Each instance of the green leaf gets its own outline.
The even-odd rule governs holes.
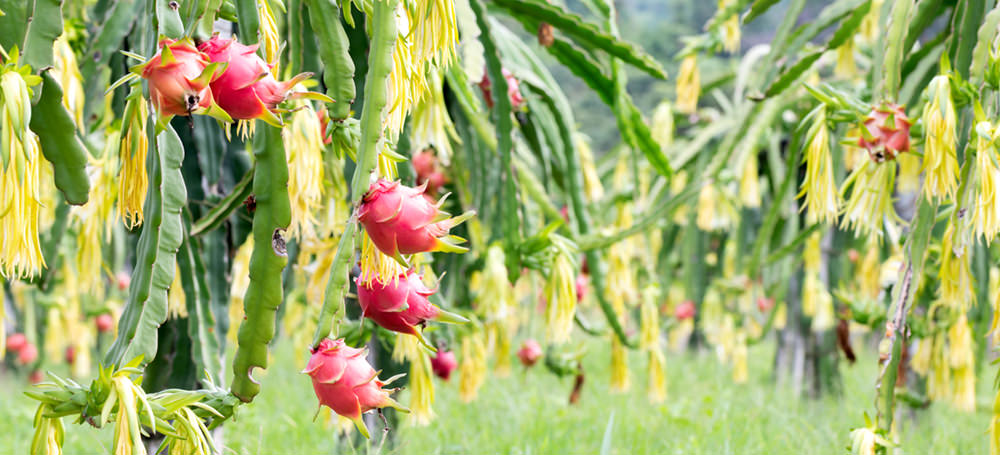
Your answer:
[[[34,0],[34,9],[28,21],[23,49],[23,62],[31,66],[34,72],[53,65],[53,42],[63,33],[62,6],[62,0]]]
[[[343,120],[350,115],[351,106],[356,95],[356,90],[354,82],[355,67],[349,52],[349,41],[341,23],[339,9],[332,0],[307,0],[310,20],[313,29],[318,36],[320,56],[324,68],[323,79],[327,89],[327,95],[336,102],[329,107],[331,119],[335,120]]]
[[[990,49],[998,34],[998,25],[1000,25],[1000,6],[997,6],[987,14],[983,22],[978,31],[976,43],[972,53],[969,71],[970,81],[974,86],[980,85],[983,81],[988,61]]]
[[[4,11],[5,15],[0,16],[0,44],[5,50],[9,50],[15,47],[22,48],[24,43],[24,39],[32,10],[28,1],[24,0],[0,0],[0,10]]]
[[[291,216],[288,192],[288,171],[285,152],[279,128],[266,127],[258,130],[254,139],[253,153],[256,160],[254,171],[253,188],[256,204],[253,217],[252,232],[254,244],[249,267],[249,283],[244,299],[244,319],[240,325],[237,337],[237,348],[233,362],[234,377],[231,388],[232,393],[244,402],[250,402],[260,392],[260,385],[251,377],[255,368],[266,368],[268,364],[268,345],[274,336],[276,323],[276,313],[283,300],[282,272],[288,261],[284,239],[282,233],[289,225]]]
[[[833,9],[834,6],[841,5],[843,0],[825,9],[821,14],[827,13],[830,19],[839,18],[847,16],[822,49],[813,52],[808,54],[783,72],[778,77],[765,91],[765,97],[772,97],[786,90],[828,50],[836,49],[845,43],[848,39],[852,39],[856,31],[869,11],[871,1],[855,2],[857,1],[847,2],[854,7],[850,10]],[[813,33],[817,33],[823,29],[806,26],[806,28],[798,30],[799,38]]]
[[[94,18],[98,25],[87,44],[86,50],[79,60],[82,80],[87,81],[96,81],[108,77],[103,75],[102,71],[109,71],[109,61],[118,52],[125,37],[132,30],[132,26],[138,17],[142,17],[144,1],[136,0],[119,0],[113,3],[113,8],[108,12],[106,17]],[[86,118],[98,114],[103,107],[104,92],[107,87],[104,83],[90,83],[83,85],[86,97],[85,112]],[[132,44],[132,50],[142,53],[151,49],[144,49],[137,44]]]
[[[780,0],[755,0],[751,6],[750,10],[746,13],[742,19],[743,24],[748,24],[755,19],[768,11],[771,7],[780,2]]]
[[[963,6],[956,9],[962,13],[957,15],[952,25],[952,46],[948,52],[953,58],[953,67],[963,79],[969,79],[969,70],[972,60],[973,50],[977,43],[978,33],[986,12],[986,0],[968,0],[959,2]]]
[[[383,121],[388,101],[388,96],[385,83],[391,72],[393,63],[392,55],[397,37],[394,8],[398,0],[382,0],[375,3],[371,17],[373,34],[369,45],[368,66],[364,88],[365,91],[360,123],[360,140],[357,154],[358,158],[351,182],[351,191],[352,205],[358,205],[369,187],[370,176],[377,162],[379,141],[383,135]]]
[[[167,37],[173,39],[180,39],[184,34],[184,27],[178,11],[179,2],[168,0],[156,0],[155,9],[158,26],[158,35]]]
[[[238,22],[237,35],[240,42],[246,45],[257,43],[259,36],[259,30],[260,26],[257,8],[257,0],[234,0]]]
[[[493,3],[505,9],[515,17],[524,17],[549,24],[565,33],[573,39],[590,48],[594,48],[603,50],[613,57],[618,58],[630,64],[659,79],[666,79],[667,75],[665,71],[659,63],[641,49],[630,43],[618,39],[610,34],[600,30],[596,25],[587,22],[578,16],[543,0],[494,0]]]
[[[779,76],[765,91],[765,97],[772,97],[781,93],[792,85],[796,81],[824,54],[825,50],[819,50],[811,53],[799,60],[796,64],[782,72]]]
[[[176,270],[176,255],[181,245],[184,232],[181,216],[181,211],[187,201],[186,187],[180,170],[184,155],[182,143],[174,130],[168,126],[156,136],[155,145],[149,149],[149,187],[144,205],[145,216],[138,242],[135,265],[130,283],[128,297],[119,322],[118,335],[105,358],[105,365],[122,365],[133,359],[140,358],[143,366],[156,357],[158,340],[158,329],[167,317],[167,294]],[[152,132],[153,126],[149,125],[148,130]]]
[[[914,45],[928,27],[941,15],[943,10],[946,6],[942,0],[919,0],[916,5],[916,10],[913,14],[904,44],[903,49],[912,50]],[[921,41],[921,48],[927,44]],[[941,31],[946,33],[946,30]]]
[[[203,371],[215,381],[221,380],[222,367],[221,362],[222,353],[212,305],[206,270],[201,255],[202,249],[200,238],[188,235],[178,251],[177,262],[182,284],[188,316],[187,326],[191,347],[191,355],[199,373]],[[185,230],[189,230],[191,225],[190,214],[185,210],[184,218]]]
[[[40,98],[33,108],[33,113],[30,124],[31,130],[38,135],[44,157],[53,165],[56,187],[62,192],[67,202],[76,205],[82,205],[88,201],[90,185],[86,171],[87,161],[87,152],[81,140],[76,134],[76,128],[70,115],[62,104],[63,92],[58,83],[48,71],[42,74],[43,81]]]
[[[764,262],[764,265],[770,265],[782,259],[797,250],[800,245],[812,234],[824,226],[822,223],[816,223],[800,231],[790,242],[768,256]]]
[[[607,76],[599,63],[572,43],[561,39],[556,38],[551,46],[546,47],[546,50],[571,72],[578,77],[599,96],[602,101],[610,107],[614,105],[614,82]]]
[[[883,64],[883,98],[894,101],[900,88],[902,58],[906,50],[902,48],[906,40],[904,35],[908,28],[909,22],[913,5],[913,0],[896,0],[891,11],[885,45],[885,54]]]
[[[501,172],[500,176],[502,183],[500,197],[500,212],[503,216],[501,229],[507,258],[511,260],[516,259],[512,248],[520,242],[520,221],[517,215],[517,192],[511,157],[513,149],[513,136],[512,106],[508,95],[508,84],[502,72],[503,66],[488,16],[480,0],[470,0],[470,5],[476,17],[481,32],[479,39],[483,46],[487,73],[490,79],[492,92],[495,100],[493,116],[496,127],[497,149],[500,158]]]
[[[825,7],[815,18],[794,30],[786,39],[779,40],[777,36],[774,42],[774,55],[791,55],[797,53],[808,43],[815,39],[819,34],[857,9],[863,3],[869,2],[871,0],[836,0]]]
[[[244,202],[251,193],[253,180],[254,170],[250,169],[239,182],[236,183],[230,194],[220,201],[199,219],[192,224],[190,231],[190,236],[197,236],[213,230],[219,226],[233,214]]]
[[[808,127],[807,122],[803,122],[792,135],[784,165],[785,173],[783,180],[775,193],[770,207],[758,232],[752,247],[746,270],[749,276],[760,276],[760,264],[764,261],[763,254],[786,207],[786,199],[797,180],[798,170],[798,164],[800,160],[802,138]]]
[[[349,289],[349,278],[351,265],[355,255],[355,249],[357,230],[357,223],[352,220],[347,225],[338,243],[338,248],[330,268],[330,274],[324,294],[324,298],[312,344],[313,348],[317,347],[322,340],[332,334],[335,324],[339,326],[340,321],[346,314],[345,303],[344,299]]]

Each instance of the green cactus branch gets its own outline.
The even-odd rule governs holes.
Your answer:
[[[254,168],[251,168],[235,185],[229,195],[221,200],[206,213],[192,224],[189,232],[191,236],[198,236],[211,231],[223,224],[237,209],[243,205],[247,198],[251,195],[254,172]]]
[[[667,73],[658,62],[639,48],[632,44],[621,40],[608,33],[602,31],[595,25],[587,22],[578,16],[543,0],[494,0],[493,3],[509,12],[515,17],[522,16],[547,23],[560,30],[589,48],[601,49],[613,57],[618,58],[655,77],[661,79],[667,79]]]
[[[330,118],[335,121],[342,121],[348,117],[357,91],[354,84],[355,68],[354,63],[349,53],[349,42],[341,22],[339,13],[340,9],[333,0],[306,0],[309,8],[310,24],[318,36],[320,57],[324,67],[323,79],[327,89],[327,94],[336,102],[329,106]]]
[[[279,128],[266,127],[255,135],[253,151],[256,162],[254,170],[253,189],[255,204],[252,226],[254,245],[249,266],[249,283],[244,299],[244,310],[245,318],[240,325],[237,337],[237,349],[234,355],[232,393],[244,402],[251,402],[259,392],[260,386],[252,376],[254,368],[266,368],[268,364],[268,346],[275,333],[277,311],[283,300],[282,272],[288,261],[283,233],[290,223],[291,213],[288,191],[288,171],[285,152]]]
[[[53,166],[56,187],[60,190],[68,203],[76,205],[86,204],[89,197],[90,185],[86,170],[88,153],[81,140],[76,134],[76,128],[69,113],[62,104],[63,92],[59,84],[48,71],[42,74],[43,83],[39,100],[34,106],[34,114],[31,119],[30,128],[38,135],[43,155]]]
[[[145,203],[145,217],[138,243],[138,250],[127,301],[119,322],[118,336],[106,356],[104,365],[123,365],[141,356],[143,365],[154,359],[157,351],[158,338],[157,330],[167,317],[167,291],[174,278],[176,267],[176,256],[184,235],[180,212],[187,201],[187,192],[180,170],[184,155],[182,143],[173,128],[167,128],[156,136],[155,146],[150,149],[148,162],[150,182]],[[148,131],[154,130],[149,124]]]
[[[373,34],[368,59],[368,71],[366,77],[364,100],[361,116],[361,141],[358,148],[357,163],[351,182],[352,207],[357,207],[367,191],[372,173],[377,163],[379,142],[383,139],[383,123],[388,105],[387,81],[392,68],[392,55],[397,37],[394,14],[395,5],[399,0],[374,1],[372,17]],[[345,314],[344,299],[349,286],[348,277],[357,242],[356,236],[358,232],[357,220],[352,216],[341,236],[331,269],[317,326],[312,343],[314,348],[325,338],[332,334],[341,317]],[[353,74],[353,63],[350,70]]]

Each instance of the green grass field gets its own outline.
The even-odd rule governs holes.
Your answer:
[[[581,401],[572,407],[566,403],[572,378],[559,379],[539,367],[525,373],[518,365],[509,378],[488,378],[476,402],[465,404],[458,399],[456,376],[450,383],[436,382],[435,421],[428,427],[403,426],[394,430],[396,439],[381,450],[381,454],[700,454],[713,455],[736,454],[845,454],[849,429],[862,423],[862,412],[873,410],[874,358],[864,356],[854,367],[843,366],[844,394],[818,400],[796,399],[775,388],[770,376],[773,347],[767,344],[750,349],[750,383],[734,386],[729,371],[710,355],[673,355],[668,358],[668,400],[653,406],[645,398],[645,357],[635,352],[630,359],[632,390],[625,394],[608,393],[607,350],[602,344],[592,339],[586,359],[587,377]],[[226,424],[224,454],[291,454],[376,453],[380,432],[375,429],[371,447],[340,442],[332,427],[312,420],[317,405],[308,377],[298,373],[305,356],[280,342],[274,352],[274,365],[260,377],[264,388],[253,405],[241,409],[236,420]],[[959,413],[940,403],[903,420],[902,437],[906,455],[986,454],[989,449],[985,433],[990,413],[984,409],[974,414]],[[0,381],[0,453],[24,454],[28,452],[34,403],[20,393],[25,386],[9,377]],[[111,454],[111,428],[100,430],[67,424],[65,454]],[[992,402],[991,369],[985,369],[978,384],[980,403]],[[398,398],[405,404],[408,400],[405,390]]]

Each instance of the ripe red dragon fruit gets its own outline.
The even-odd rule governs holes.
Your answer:
[[[20,333],[14,333],[7,337],[6,342],[6,351],[13,353],[19,353],[24,347],[27,343],[27,340],[24,334]]]
[[[38,355],[38,351],[36,346],[32,343],[28,342],[19,350],[17,359],[17,363],[21,365],[27,365],[33,363],[37,360]]]
[[[198,47],[213,63],[227,63],[221,75],[211,83],[211,87],[221,108],[236,120],[260,119],[274,126],[282,126],[281,120],[276,114],[280,112],[276,107],[288,97],[293,86],[310,77],[313,73],[301,73],[286,81],[277,81],[272,74],[272,66],[267,63],[256,53],[258,45],[247,46],[240,43],[235,38],[223,39],[216,35]],[[304,92],[299,96],[321,99],[328,102],[333,102],[327,96],[316,93]]]
[[[520,349],[518,350],[517,355],[521,362],[526,367],[532,367],[541,357],[543,353],[542,348],[536,340],[529,338],[524,341]]]
[[[64,352],[65,362],[71,365],[75,362],[76,356],[75,348],[72,346],[67,346]]]
[[[694,317],[696,310],[694,302],[690,300],[686,300],[681,303],[675,308],[674,313],[675,317],[679,320],[684,320],[689,319]]]
[[[459,237],[448,235],[449,229],[475,215],[473,210],[453,218],[439,209],[444,199],[434,204],[423,197],[424,187],[413,188],[381,179],[372,184],[359,209],[358,218],[368,235],[381,252],[398,260],[403,263],[402,255],[436,251],[463,253],[468,250],[456,244],[465,240]]]
[[[589,281],[588,275],[581,273],[577,275],[575,282],[575,287],[577,298],[578,303],[583,301],[585,299],[588,287]]]
[[[99,333],[104,333],[108,332],[112,330],[114,321],[111,315],[106,313],[102,313],[96,317],[95,324],[97,329]]]
[[[774,306],[775,302],[774,298],[766,297],[762,296],[757,298],[757,303],[758,309],[762,312],[766,312],[770,310]]]
[[[369,434],[361,416],[369,411],[386,407],[392,407],[408,413],[408,410],[389,397],[396,389],[382,389],[400,376],[396,376],[385,381],[379,380],[375,371],[365,357],[365,350],[348,347],[342,339],[335,340],[325,339],[313,350],[304,372],[310,376],[319,404],[327,406],[336,413],[353,421],[359,431],[367,438]]]
[[[126,291],[130,285],[130,281],[131,279],[129,274],[124,272],[119,272],[116,277],[116,281],[117,287],[119,291]]]
[[[187,116],[191,114],[203,114],[213,116],[221,121],[232,122],[231,118],[216,105],[210,83],[221,75],[225,64],[210,64],[207,55],[199,51],[188,38],[176,41],[165,38],[160,41],[160,51],[143,64],[133,67],[132,71],[148,81],[151,101],[157,110],[161,122],[165,122],[172,116]]]
[[[517,109],[525,102],[519,88],[519,83],[512,73],[503,67],[502,73],[507,83],[508,89],[508,96],[513,109]],[[494,102],[491,91],[492,89],[491,81],[487,73],[484,72],[483,78],[479,84],[483,94],[484,99],[488,107],[491,108],[494,106]]]
[[[44,376],[41,370],[36,369],[31,372],[28,377],[28,382],[31,384],[37,384],[43,381]]]
[[[867,150],[872,160],[879,162],[895,159],[897,154],[908,151],[910,147],[909,137],[911,122],[906,116],[904,108],[899,105],[889,103],[881,106],[874,107],[865,120],[858,142],[859,146]]]
[[[368,317],[385,329],[416,336],[424,341],[420,332],[416,326],[425,324],[427,320],[437,320],[450,323],[467,322],[464,317],[442,310],[428,301],[428,297],[437,291],[430,289],[423,283],[421,276],[411,269],[399,274],[398,279],[384,283],[377,279],[372,281],[366,285],[360,278],[356,279],[358,299],[364,317]]]
[[[447,381],[450,377],[452,373],[457,367],[457,361],[454,352],[450,351],[440,350],[431,358],[431,366],[435,375]]]
[[[412,156],[412,163],[417,176],[415,181],[420,185],[426,184],[425,192],[429,195],[436,195],[441,187],[447,182],[447,178],[438,163],[438,158],[430,148],[416,153]]]

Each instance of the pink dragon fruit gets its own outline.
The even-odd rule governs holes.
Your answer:
[[[874,107],[865,120],[858,142],[859,146],[867,150],[872,160],[879,162],[895,159],[897,154],[908,151],[910,147],[909,133],[911,124],[905,113],[904,107],[889,103],[878,107]]]
[[[139,74],[148,81],[151,100],[158,113],[161,123],[165,123],[172,115],[187,116],[191,114],[203,114],[213,116],[221,121],[232,122],[231,118],[216,105],[210,84],[220,76],[225,65],[209,63],[207,55],[198,50],[189,39],[176,41],[165,38],[160,41],[160,50],[144,64],[133,67],[132,71]]]
[[[694,302],[690,300],[685,300],[676,307],[674,311],[674,316],[679,320],[684,320],[688,319],[693,318],[696,312],[696,308]]]
[[[762,312],[766,312],[770,310],[774,306],[775,302],[774,298],[766,297],[762,296],[757,298],[757,303],[758,309]]]
[[[271,71],[273,66],[266,63],[256,52],[258,45],[247,46],[239,43],[236,38],[224,39],[216,35],[198,47],[212,62],[228,64],[219,78],[212,81],[211,86],[220,107],[234,119],[243,120],[260,119],[274,126],[282,126],[277,105],[289,97],[291,89],[300,82],[310,77],[313,73],[301,73],[284,82],[278,81],[274,78]],[[301,92],[294,96],[312,98],[330,102],[334,101],[324,95],[311,92]]]
[[[536,340],[529,338],[524,341],[520,349],[518,350],[517,355],[523,365],[527,368],[532,367],[541,357],[543,353],[542,348]]]
[[[13,353],[18,353],[27,345],[27,340],[24,334],[20,333],[14,333],[7,337],[6,342],[6,351]]]
[[[377,374],[365,357],[365,350],[348,347],[342,339],[323,339],[313,352],[304,371],[311,378],[315,392],[321,406],[325,405],[338,414],[352,420],[359,431],[368,439],[369,433],[362,419],[362,414],[372,410],[387,407],[392,407],[405,412],[409,411],[394,400],[389,395],[398,389],[383,389],[382,387],[394,381],[398,376],[382,381],[378,379]]]
[[[519,88],[519,82],[511,72],[503,67],[502,73],[507,83],[508,90],[508,97],[514,110],[518,109],[525,102]],[[479,84],[483,94],[484,99],[488,107],[491,108],[495,105],[491,94],[492,89],[491,80],[485,71],[483,78]]]
[[[428,319],[451,323],[468,322],[464,317],[442,310],[428,301],[428,297],[437,291],[426,287],[420,275],[411,269],[399,274],[397,279],[384,283],[377,279],[366,285],[360,278],[356,279],[358,299],[364,316],[372,320],[382,327],[388,330],[417,336],[426,344],[416,326],[425,324]]]
[[[446,381],[449,380],[452,373],[457,367],[457,361],[454,352],[450,351],[440,350],[431,359],[431,366],[434,374]]]
[[[585,299],[588,287],[589,281],[589,276],[583,273],[577,275],[575,282],[575,287],[577,298],[578,303],[583,301]]]
[[[430,148],[416,153],[412,156],[412,162],[416,175],[416,182],[421,185],[426,183],[425,193],[432,196],[437,194],[439,190],[447,181],[447,177],[442,170],[438,163],[438,158]]]
[[[102,313],[96,317],[95,323],[97,330],[101,333],[105,333],[111,331],[113,327],[114,323],[113,319],[111,315],[106,313]]]
[[[19,350],[17,359],[17,363],[21,365],[27,365],[33,363],[37,360],[38,355],[38,351],[36,346],[32,343],[28,342]]]
[[[456,244],[465,240],[448,234],[449,229],[474,215],[474,210],[453,218],[439,209],[444,199],[434,204],[423,197],[424,187],[413,188],[381,179],[372,184],[359,209],[358,219],[373,242],[381,252],[405,264],[402,255],[436,251],[463,253],[468,250]]]

